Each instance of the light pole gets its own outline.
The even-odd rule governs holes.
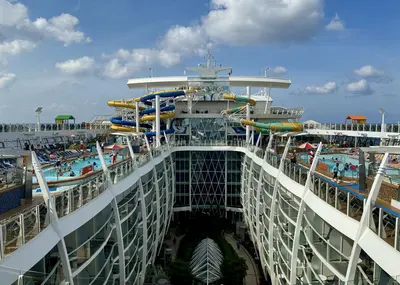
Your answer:
[[[380,146],[381,146],[385,145],[383,143],[383,138],[385,131],[385,110],[383,108],[379,108],[379,112],[381,113],[381,137]]]
[[[43,107],[37,107],[37,109],[35,110],[37,122],[37,131],[40,131],[40,114],[42,111]]]

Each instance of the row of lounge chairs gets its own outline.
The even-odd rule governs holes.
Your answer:
[[[50,151],[45,149],[41,149],[39,150],[35,150],[37,156],[39,160],[42,164],[48,164],[57,162],[58,160],[62,158],[66,159],[70,159],[78,157],[82,154],[82,152],[78,150],[66,150],[64,151],[60,150],[54,151]]]

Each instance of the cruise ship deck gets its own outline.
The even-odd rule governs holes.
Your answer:
[[[25,166],[24,179],[0,191],[0,205],[23,199],[25,203],[6,210],[0,217],[0,270],[1,284],[121,284],[154,284],[149,270],[166,251],[165,244],[170,223],[184,219],[194,212],[214,212],[235,223],[245,222],[246,231],[254,246],[264,278],[275,284],[396,284],[400,281],[399,200],[397,186],[387,181],[389,155],[400,155],[400,147],[384,145],[394,144],[399,132],[395,125],[304,125],[298,122],[304,111],[300,108],[286,109],[271,106],[272,100],[265,89],[262,96],[252,96],[251,88],[288,88],[291,80],[270,78],[217,76],[224,68],[213,68],[208,65],[190,70],[201,73],[196,77],[147,78],[128,81],[128,88],[176,88],[168,91],[146,91],[146,95],[137,99],[107,102],[117,110],[109,125],[97,122],[82,126],[22,125],[0,125],[0,156],[11,155]],[[115,137],[126,150],[122,160],[109,164],[100,141],[94,147],[101,165],[86,175],[58,181],[46,180],[46,168],[36,152],[14,150],[27,142],[35,144],[54,137],[54,132],[59,133],[62,143],[67,133],[82,136],[105,134]],[[341,149],[327,149],[323,142],[316,146],[312,163],[291,160],[296,140],[306,134],[323,138],[342,135],[382,139],[382,146],[361,147],[359,156],[381,154],[381,160],[369,175],[361,163],[359,173],[353,177],[343,177],[342,181],[332,181],[330,170],[318,160],[323,154],[336,155]],[[243,96],[235,95],[230,87],[247,86],[247,93]],[[32,169],[41,192],[32,194]]]

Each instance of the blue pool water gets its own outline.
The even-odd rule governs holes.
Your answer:
[[[331,172],[336,163],[335,159],[338,159],[339,165],[339,169],[343,170],[346,163],[353,165],[358,165],[360,161],[356,158],[354,158],[350,155],[346,154],[321,154],[319,158],[319,162],[321,162],[329,166],[329,171]],[[400,169],[398,169],[387,167],[386,174],[390,176],[400,176]],[[349,177],[358,177],[358,169],[357,169],[353,171],[349,170],[343,171],[343,175]],[[306,154],[302,154],[299,158],[303,161],[309,163],[309,156]],[[392,179],[392,183],[396,183],[400,182],[400,179],[397,177]],[[366,170],[369,166],[369,162],[366,161]]]
[[[98,156],[94,156],[90,157],[86,157],[85,160],[79,159],[73,161],[75,162],[71,164],[71,168],[77,176],[80,176],[81,170],[84,167],[91,165],[95,162],[97,166],[94,166],[94,170],[97,170],[101,168],[101,164],[100,160]],[[54,166],[48,167],[43,169],[43,171],[46,181],[57,181],[61,180],[70,179],[70,171],[67,171],[68,165],[65,163],[61,165],[64,172],[63,176],[57,176],[57,168]],[[108,154],[105,154],[104,156],[106,164],[111,164],[111,160]],[[117,161],[120,161],[124,158],[120,155],[117,156]],[[36,177],[33,177],[33,183],[37,182]]]

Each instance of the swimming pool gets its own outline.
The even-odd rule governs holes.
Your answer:
[[[321,154],[319,157],[319,162],[326,164],[329,168],[329,172],[332,172],[333,168],[338,161],[339,164],[339,169],[343,170],[346,163],[350,165],[359,165],[359,159],[355,158],[348,154]],[[400,169],[392,168],[387,166],[386,173],[389,176],[400,176]],[[355,171],[350,170],[344,171],[342,175],[349,177],[358,177],[358,167]],[[300,157],[301,161],[309,163],[309,154],[301,154]],[[390,179],[392,183],[400,183],[400,177],[394,177]],[[367,160],[365,163],[367,171],[370,163]]]
[[[80,177],[81,169],[86,166],[96,164],[93,170],[97,170],[101,169],[101,164],[100,160],[98,156],[93,156],[89,157],[86,157],[84,160],[81,158],[74,160],[71,166],[71,170],[77,175],[74,177]],[[71,171],[67,171],[68,165],[65,161],[61,166],[64,172],[62,176],[57,175],[57,167],[53,166],[49,167],[43,169],[43,173],[45,177],[46,181],[60,181],[73,178],[69,175]],[[106,164],[111,164],[111,160],[109,155],[105,154],[104,156]],[[117,156],[117,161],[120,161],[124,158],[120,155]],[[32,178],[33,183],[36,183],[37,181],[36,177]]]

